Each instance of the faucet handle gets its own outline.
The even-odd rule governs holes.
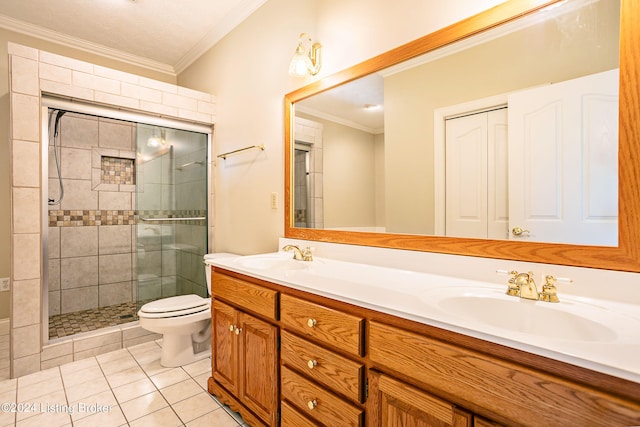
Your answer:
[[[557,295],[557,289],[555,285],[558,281],[572,284],[573,280],[569,278],[559,277],[555,277],[551,275],[547,275],[545,278],[545,284],[542,286],[542,290],[540,294],[540,300],[548,302],[559,302],[559,299]]]
[[[313,259],[312,248],[309,246],[308,246],[303,250],[302,254],[304,262],[305,261],[312,261]]]
[[[516,280],[519,274],[517,271],[513,270],[509,271],[505,270],[498,270],[495,272],[503,274],[507,273],[510,277],[508,281],[508,288],[505,294],[512,296],[519,296],[520,292],[520,284]]]
[[[548,275],[545,278],[545,283],[542,287],[542,292],[541,290],[539,299],[542,301],[551,302],[559,302],[559,299],[557,295],[557,289],[555,285],[557,279],[554,276]]]

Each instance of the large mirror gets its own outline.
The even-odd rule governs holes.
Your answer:
[[[638,127],[637,51],[626,49],[638,35],[631,23],[639,16],[638,7],[627,0],[574,0],[567,2],[511,1],[286,95],[285,107],[286,197],[285,236],[298,238],[634,271],[639,271],[633,208],[638,199],[636,156],[629,156]]]

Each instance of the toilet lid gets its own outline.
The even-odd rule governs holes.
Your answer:
[[[150,314],[169,313],[173,315],[180,311],[196,312],[209,307],[210,299],[201,297],[196,295],[190,294],[161,299],[145,304],[141,307],[140,312]]]

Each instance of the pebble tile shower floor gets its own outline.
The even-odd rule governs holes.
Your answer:
[[[121,304],[58,315],[49,316],[49,339],[59,338],[76,334],[82,332],[86,332],[131,322],[138,320],[137,313],[136,302],[129,302]]]

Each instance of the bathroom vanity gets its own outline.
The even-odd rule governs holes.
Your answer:
[[[388,290],[378,291],[364,284],[372,273],[385,281],[393,269],[367,271],[368,266],[324,260],[308,262],[290,260],[291,255],[278,253],[223,260],[215,263],[212,274],[213,318],[213,368],[209,391],[242,415],[249,425],[288,426],[495,425],[640,425],[640,383],[542,355],[543,351],[531,352],[467,334],[433,321],[417,321],[399,311],[399,299],[419,300],[419,294],[406,298],[411,289],[411,277],[399,269],[396,283],[388,283]],[[350,266],[366,280],[354,282],[345,290]],[[330,280],[325,276],[329,270],[343,277]],[[390,302],[379,310],[371,308],[385,300]],[[430,316],[428,304],[423,304],[425,320]],[[445,319],[434,312],[433,319]],[[355,299],[361,294],[361,304]]]
[[[400,118],[418,115],[416,123],[395,123],[390,115],[384,121],[395,125],[384,129],[385,165],[397,166],[382,173],[387,179],[384,231],[361,230],[350,216],[343,224],[330,219],[328,200],[329,181],[322,178],[330,163],[328,157],[322,157],[323,170],[299,169],[324,183],[312,203],[296,203],[295,152],[298,142],[306,143],[312,157],[329,143],[298,124],[315,97],[389,70],[391,76],[406,65],[414,72],[419,61],[456,51],[455,42],[466,42],[487,31],[535,28],[520,17],[540,22],[551,12],[581,4],[590,10],[592,3],[533,0],[513,0],[286,94],[284,107],[285,167],[284,247],[296,239],[317,245],[345,246],[312,261],[293,261],[290,253],[267,254],[215,261],[212,274],[213,320],[213,369],[208,390],[240,413],[249,425],[289,426],[560,425],[640,426],[640,298],[638,294],[640,197],[639,164],[634,152],[639,135],[638,98],[640,8],[635,1],[600,2],[606,13],[597,13],[599,24],[609,15],[613,36],[606,43],[581,47],[585,64],[592,65],[596,47],[619,54],[598,71],[619,68],[619,134],[617,150],[619,185],[606,191],[618,194],[617,242],[601,247],[598,242],[548,239],[537,240],[534,229],[515,222],[502,231],[503,237],[447,234],[435,218],[425,227],[430,211],[417,214],[419,206],[437,206],[443,198],[418,201],[418,195],[430,195],[427,186],[433,173],[447,168],[429,158],[436,150],[423,144],[438,135],[447,112],[417,109],[435,92],[422,83],[456,82],[453,72],[497,77],[502,83],[516,80],[493,71],[481,72],[477,62],[444,69],[442,81],[428,76],[408,89],[420,105],[395,102],[389,112]],[[507,279],[495,282],[495,271],[517,265],[521,273],[531,268],[570,271],[576,280],[570,293],[559,292],[559,303],[525,300],[508,295]],[[500,89],[498,94],[487,82],[464,86],[465,98],[443,100],[439,105],[485,110],[509,104],[506,93],[566,79],[538,74],[524,86]],[[518,158],[508,163],[520,167],[525,161],[536,166],[533,175],[547,177],[537,166],[561,163],[550,154],[566,152],[561,145],[551,150],[539,150],[542,158]],[[561,60],[573,55],[574,49],[539,67],[524,66],[525,71],[551,70],[549,64],[565,70]],[[410,137],[393,133],[431,122],[424,117],[434,117],[434,128],[424,128]],[[543,31],[524,38],[516,53],[528,53]],[[541,63],[539,54],[520,61],[507,53],[508,65]],[[564,18],[550,18],[546,27],[555,27],[559,21],[581,22]],[[339,179],[338,189],[342,191],[351,180]],[[349,195],[371,192],[350,188]],[[596,72],[583,70],[572,79]],[[408,201],[393,197],[410,194]],[[374,250],[390,251],[374,257]],[[347,211],[341,204],[333,213]],[[408,216],[392,218],[394,212]],[[489,52],[506,52],[502,47]],[[558,189],[558,193],[578,194]]]

